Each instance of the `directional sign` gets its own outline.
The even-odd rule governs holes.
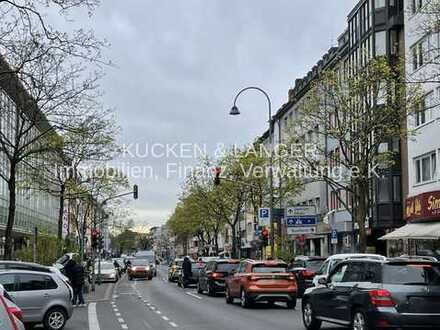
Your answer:
[[[314,206],[297,206],[295,207],[287,207],[286,209],[286,213],[285,213],[287,217],[298,216],[309,216],[316,215],[316,207]]]
[[[307,227],[288,227],[287,230],[287,234],[290,235],[299,235],[308,234],[312,234],[316,233],[316,227],[314,226],[309,226]]]
[[[317,220],[316,217],[317,216],[313,216],[305,217],[306,216],[301,217],[295,216],[297,217],[287,217],[286,222],[288,226],[288,227],[301,226],[307,226],[316,225]]]
[[[270,224],[270,209],[268,208],[260,208],[258,214],[258,221],[259,226],[269,226]]]

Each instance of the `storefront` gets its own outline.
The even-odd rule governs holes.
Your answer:
[[[394,231],[387,234],[379,239],[388,241],[388,251],[390,255],[406,254],[417,255],[432,256],[440,259],[440,191],[434,191],[407,198],[405,205],[405,217],[408,224]]]

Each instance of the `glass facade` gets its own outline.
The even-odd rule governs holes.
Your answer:
[[[15,221],[14,232],[21,233],[31,233],[34,227],[38,227],[39,232],[55,234],[57,232],[58,214],[58,198],[44,191],[28,189],[24,189],[26,176],[30,168],[38,168],[42,161],[40,157],[21,162],[25,165],[19,167],[17,179],[18,179],[16,216]],[[16,131],[16,104],[8,95],[4,90],[0,88],[0,129],[4,139],[12,141]],[[8,212],[9,191],[7,183],[4,179],[0,177],[0,230],[6,227]],[[9,162],[5,153],[1,151],[0,156],[0,172],[7,177],[9,170]],[[28,141],[37,135],[36,128],[31,128],[23,139]]]

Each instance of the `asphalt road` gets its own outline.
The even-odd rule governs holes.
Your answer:
[[[127,329],[140,330],[184,329],[193,330],[266,330],[303,329],[299,302],[296,310],[287,309],[283,304],[270,307],[266,304],[257,305],[250,309],[241,309],[238,299],[234,305],[227,305],[223,296],[211,297],[197,294],[195,289],[183,289],[166,280],[166,268],[161,268],[157,277],[150,281],[128,281],[125,277],[113,288],[113,293],[105,300],[92,303],[86,308],[77,308],[73,317],[66,326],[65,330],[123,330]],[[324,326],[325,329],[341,329],[333,326]]]

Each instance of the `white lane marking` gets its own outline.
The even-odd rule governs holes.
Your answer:
[[[166,321],[169,321],[169,318],[165,316],[162,316],[162,319]]]
[[[118,318],[118,322],[121,323],[125,323],[124,319],[122,318]]]
[[[186,294],[197,299],[202,300],[203,298],[197,295],[190,292],[185,292]]]
[[[160,312],[159,310],[155,312],[160,315],[161,313],[162,315],[161,311]]]
[[[113,312],[119,312],[119,309],[117,308],[112,309],[115,311]]]
[[[88,309],[88,310],[89,330],[100,330],[99,324],[97,316],[96,307],[96,303],[90,303]]]
[[[117,317],[121,317],[121,313],[115,313],[116,318]]]
[[[179,326],[177,324],[173,322],[169,322],[169,323],[172,327],[176,328]]]
[[[125,324],[121,324],[121,328],[125,330],[129,329],[127,328],[129,327]]]

